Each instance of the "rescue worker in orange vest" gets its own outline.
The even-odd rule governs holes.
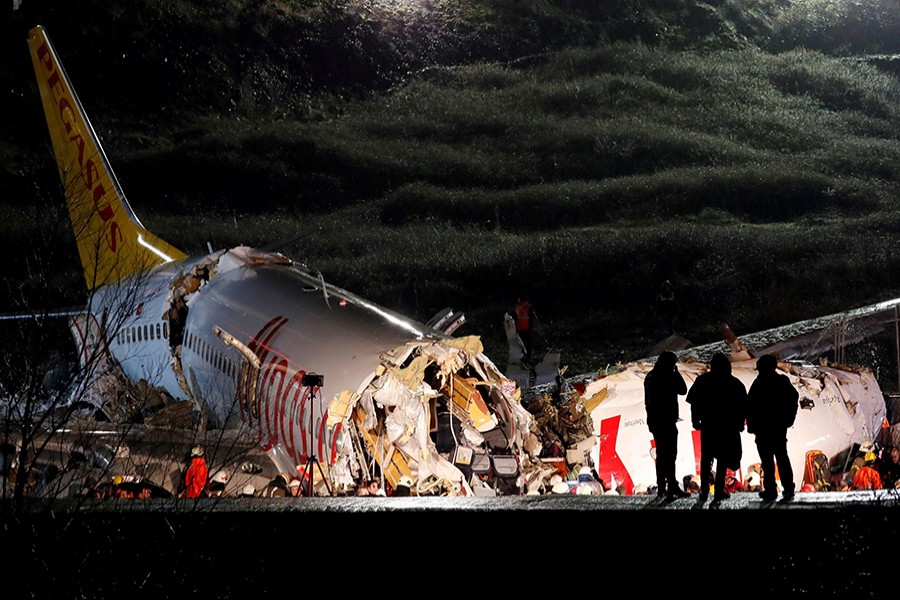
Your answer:
[[[185,475],[185,496],[188,498],[197,498],[204,494],[207,485],[208,475],[208,469],[204,455],[203,447],[197,446],[191,450],[191,463]]]
[[[537,324],[537,317],[533,307],[528,301],[526,296],[520,296],[514,309],[516,331],[523,345],[523,362],[530,364],[532,362],[533,340],[533,333]]]

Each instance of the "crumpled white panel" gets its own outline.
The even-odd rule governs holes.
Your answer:
[[[383,406],[399,406],[407,399],[413,396],[414,392],[406,386],[401,383],[393,374],[388,372],[381,379],[379,388],[373,392],[373,399]]]
[[[401,396],[398,393],[397,402],[394,409],[387,414],[385,422],[388,441],[402,446],[406,444],[409,438],[414,437],[419,450],[427,448],[429,436],[428,418],[425,405],[420,396],[415,396],[408,394]],[[418,457],[419,452],[407,452],[413,456]]]

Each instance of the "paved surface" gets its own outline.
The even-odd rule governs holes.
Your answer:
[[[894,592],[897,569],[896,548],[900,533],[900,506],[895,492],[803,493],[790,503],[764,503],[754,494],[735,494],[716,511],[689,498],[662,504],[654,497],[533,496],[493,498],[353,498],[109,501],[55,505],[14,518],[0,503],[0,530],[7,553],[0,565],[0,579],[9,598],[184,598],[187,591],[212,598],[258,598],[308,589],[347,595],[363,587],[378,594],[477,596],[485,593],[523,597],[574,592],[605,597],[612,592],[638,598],[697,593],[731,596],[879,598]]]
[[[866,491],[798,493],[793,500],[765,502],[755,493],[734,493],[730,498],[715,505],[711,500],[700,504],[696,495],[673,501],[658,500],[656,496],[595,496],[561,495],[485,497],[424,497],[384,498],[332,497],[302,498],[250,498],[156,499],[148,501],[129,499],[86,500],[66,499],[31,503],[28,512],[39,513],[51,509],[59,513],[74,512],[92,513],[115,512],[183,513],[188,512],[226,512],[246,513],[323,512],[332,514],[349,513],[406,513],[427,512],[433,514],[472,513],[518,513],[556,511],[585,512],[664,511],[826,511],[830,509],[873,508],[896,510],[900,515],[900,489]]]

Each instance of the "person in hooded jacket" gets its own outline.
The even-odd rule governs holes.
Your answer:
[[[768,354],[758,358],[756,369],[758,373],[748,392],[747,415],[747,432],[754,434],[763,474],[762,485],[759,495],[765,500],[772,501],[777,497],[776,478],[776,462],[783,490],[783,500],[787,501],[793,498],[795,490],[794,476],[787,449],[787,429],[793,425],[797,414],[799,394],[786,375],[777,372],[777,360],[774,355]]]
[[[206,489],[208,481],[208,469],[202,446],[195,446],[191,452],[191,461],[185,476],[185,488],[184,495],[188,498],[197,498],[203,495]]]
[[[704,503],[708,497],[713,461],[716,461],[713,506],[717,506],[723,500],[729,497],[725,480],[728,469],[739,470],[742,453],[740,434],[744,428],[747,392],[743,383],[732,374],[730,361],[724,353],[716,353],[711,359],[708,371],[698,376],[687,395],[687,401],[691,406],[691,416],[693,428],[700,431],[701,443],[701,490],[698,500]]]
[[[677,369],[677,357],[672,351],[662,351],[644,381],[644,397],[648,428],[653,436],[656,446],[656,460],[657,494],[660,499],[672,500],[685,497],[687,493],[680,488],[676,477],[677,439],[678,433],[676,425],[679,419],[678,395],[683,395],[688,392],[685,380]]]

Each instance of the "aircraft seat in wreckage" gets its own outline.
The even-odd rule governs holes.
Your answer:
[[[532,417],[521,405],[515,382],[505,377],[482,352],[483,346],[476,336],[453,338],[438,333],[422,335],[365,300],[331,285],[323,296],[322,282],[300,265],[287,264],[241,247],[209,256],[209,279],[185,295],[189,308],[186,319],[186,338],[200,338],[210,345],[223,342],[245,358],[234,390],[235,406],[210,405],[211,422],[231,426],[252,426],[279,471],[293,472],[308,465],[313,455],[320,468],[312,468],[312,476],[327,477],[329,485],[317,488],[318,494],[349,487],[366,474],[360,463],[376,463],[392,487],[405,475],[417,482],[414,491],[423,494],[475,494],[468,478],[447,453],[438,452],[432,439],[439,407],[446,407],[462,424],[464,434],[459,446],[498,454],[497,464],[514,455],[517,477],[528,472],[534,460],[526,448],[539,448]],[[187,342],[181,353],[181,369],[195,399],[214,388],[214,375]],[[298,384],[300,373],[321,373],[324,382],[312,390]],[[260,296],[283,309],[277,320],[261,314]],[[248,314],[259,313],[258,332],[246,339]],[[213,396],[228,396],[225,388]]]

